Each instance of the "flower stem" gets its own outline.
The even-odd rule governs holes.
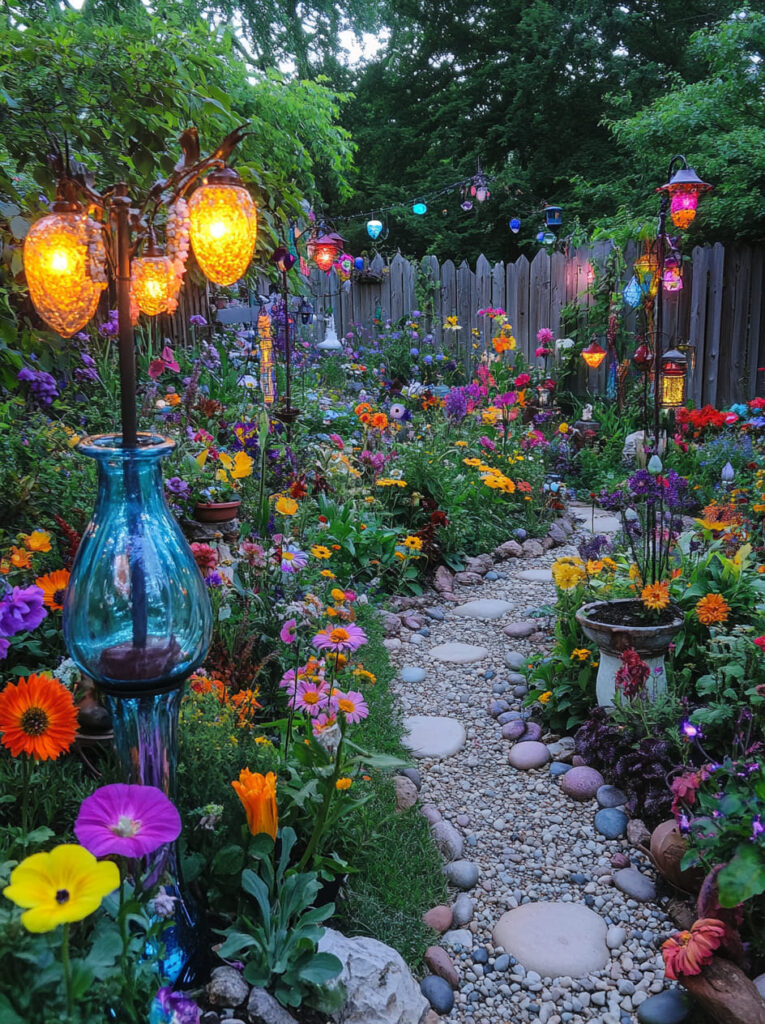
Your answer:
[[[328,781],[323,802],[318,815],[314,829],[307,847],[296,869],[298,873],[302,872],[309,864],[317,848],[322,835],[332,800],[336,790],[336,783],[339,777],[341,768],[341,755],[344,738],[344,725],[341,725],[341,736],[335,756],[335,765],[333,773]]]
[[[61,956],[62,968],[64,976],[66,996],[67,1014],[67,1019],[71,1020],[73,1009],[73,1002],[71,970],[69,952],[69,937],[70,925],[68,922],[63,925],[63,934],[61,950]]]

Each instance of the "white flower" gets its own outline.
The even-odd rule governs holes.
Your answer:
[[[406,407],[400,403],[395,403],[390,406],[389,414],[392,419],[399,420],[403,418],[406,413]]]
[[[566,351],[574,347],[575,343],[573,339],[569,338],[556,339],[555,346],[556,353],[560,351]]]

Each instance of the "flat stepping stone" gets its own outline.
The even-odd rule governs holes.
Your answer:
[[[545,744],[534,740],[523,741],[515,744],[508,754],[508,764],[519,770],[528,770],[542,767],[550,761],[550,754]]]
[[[580,904],[557,902],[538,902],[523,905],[502,915],[492,932],[493,944],[517,959],[526,969],[535,971],[543,977],[556,978],[560,977],[579,978],[604,968],[611,957],[606,944],[607,924],[596,912]]]
[[[504,615],[513,608],[512,604],[503,600],[493,599],[478,599],[460,605],[453,609],[455,614],[468,618],[487,619],[495,619]]]
[[[426,676],[425,670],[419,667],[406,666],[401,669],[401,678],[404,683],[415,684],[422,682]]]
[[[450,642],[431,648],[430,655],[433,659],[456,664],[468,664],[482,660],[487,657],[489,652],[485,647],[459,642]]]
[[[451,756],[462,748],[466,739],[465,729],[461,722],[453,718],[434,716],[412,716],[404,719],[403,725],[406,731],[403,740],[404,745],[418,758],[439,758]]]
[[[528,620],[524,620],[508,624],[503,631],[507,637],[519,639],[527,637],[538,630],[540,624],[536,621]]]
[[[622,527],[621,519],[602,509],[595,508],[594,515],[591,507],[583,506],[572,509],[574,516],[585,530],[598,534],[605,533],[617,533]]]
[[[614,873],[613,878],[615,886],[622,892],[640,902],[649,902],[656,899],[656,889],[652,880],[634,868],[624,868]]]
[[[532,582],[553,582],[553,577],[551,569],[529,569],[521,571],[518,575],[518,578]]]

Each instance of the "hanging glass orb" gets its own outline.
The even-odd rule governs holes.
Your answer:
[[[519,231],[521,226],[521,222],[519,218],[515,217],[509,221],[509,227],[511,231],[516,235]]]
[[[632,357],[632,360],[637,369],[644,373],[650,370],[653,365],[653,354],[649,346],[644,342],[638,346]]]
[[[383,226],[382,222],[376,219],[372,219],[366,222],[366,229],[370,238],[374,240],[378,238],[382,232]]]
[[[211,173],[206,180],[192,195],[189,201],[190,231],[191,243],[196,259],[205,275],[215,284],[231,285],[243,276],[251,262],[257,235],[257,216],[255,204],[237,173],[228,167]]]
[[[581,353],[582,357],[587,365],[591,369],[597,369],[603,361],[607,353],[597,342],[593,341]]]
[[[543,231],[539,231],[536,236],[536,241],[540,243],[543,243],[545,239],[545,234],[547,234]]]
[[[633,275],[630,280],[624,288],[622,292],[622,297],[625,304],[631,308],[637,308],[640,304],[642,297],[642,292],[637,277]]]
[[[542,239],[543,243],[547,245],[553,245],[556,241],[556,235],[552,231],[542,232]]]
[[[322,235],[315,235],[307,242],[307,250],[308,256],[325,273],[329,274],[336,259],[343,249],[345,240],[336,232],[328,232]]]
[[[472,210],[473,204],[471,200],[466,200],[461,203],[461,209],[466,212]]]
[[[153,316],[167,312],[173,312],[177,304],[177,297],[180,284],[176,272],[176,267],[170,258],[161,254],[145,256],[133,259],[131,265],[131,299],[145,315]]]
[[[51,328],[64,337],[69,337],[83,328],[95,313],[101,292],[106,285],[105,250],[100,226],[76,203],[56,202],[51,213],[35,223],[28,232],[24,241],[23,254],[24,267],[31,298],[38,314]]]
[[[361,257],[356,257],[354,260],[354,266],[357,271],[364,271],[364,259]]]
[[[417,215],[424,215],[427,211],[427,205],[423,202],[416,202],[412,208],[412,212]]]

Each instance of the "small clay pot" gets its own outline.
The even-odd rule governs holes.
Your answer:
[[[233,501],[214,503],[206,503],[196,502],[194,509],[194,517],[198,522],[205,523],[216,523],[229,522],[237,517],[241,503],[241,499],[237,499]]]
[[[687,841],[678,828],[674,818],[662,823],[654,829],[650,841],[650,856],[656,868],[663,877],[677,888],[691,894],[697,893],[704,878],[704,872],[697,868],[681,870],[681,862],[687,850]]]

